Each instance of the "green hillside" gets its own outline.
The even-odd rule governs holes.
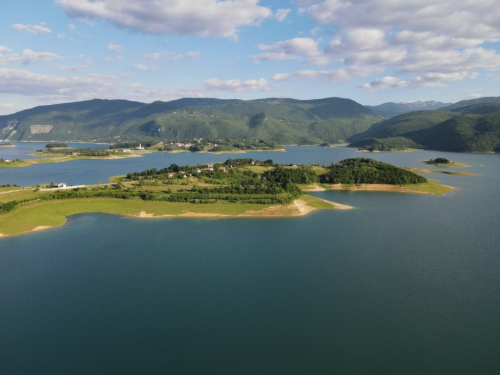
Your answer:
[[[419,144],[421,148],[461,152],[500,152],[500,102],[494,102],[497,98],[483,98],[469,101],[463,101],[459,104],[434,111],[414,112],[402,115],[374,124],[366,131],[350,138],[350,146],[362,148],[368,150],[385,150],[398,149],[398,147],[416,148]]]
[[[484,97],[480,98],[467,100],[463,100],[449,106],[440,109],[443,110],[454,110],[460,108],[474,105],[479,104],[479,105],[486,104],[496,103],[500,103],[500,97]]]
[[[7,116],[0,116],[0,139],[15,141],[24,140],[38,140],[111,142],[133,140],[169,140],[195,138],[256,138],[286,144],[311,144],[327,142],[332,143],[342,142],[353,135],[366,130],[380,118],[367,108],[349,99],[331,98],[312,100],[278,99],[274,98],[248,101],[205,98],[186,98],[168,102],[154,102],[150,104],[120,100],[94,100],[82,102],[38,107]]]

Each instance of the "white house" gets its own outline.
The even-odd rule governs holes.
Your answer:
[[[65,188],[67,186],[65,182],[62,182],[58,184],[57,187],[60,188]]]

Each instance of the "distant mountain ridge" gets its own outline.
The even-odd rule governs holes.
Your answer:
[[[0,116],[0,139],[16,141],[23,140],[39,140],[111,142],[130,140],[169,140],[195,138],[221,138],[260,139],[286,144],[310,144],[327,142],[334,143],[345,141],[348,137],[368,129],[370,125],[381,119],[373,111],[350,99],[332,98],[305,100],[275,98],[252,100],[247,100],[204,98],[185,98],[168,102],[157,101],[149,104],[123,100],[95,100],[38,107],[6,116]]]
[[[419,110],[433,110],[442,108],[451,105],[451,103],[445,103],[433,100],[427,101],[401,102],[397,103],[391,102],[384,103],[380,105],[374,106],[366,106],[378,114],[385,117],[394,117],[394,116]]]
[[[350,146],[382,150],[411,147],[460,152],[500,152],[500,97],[492,97],[464,101],[432,111],[419,111],[403,114],[374,124],[366,131],[349,138]]]

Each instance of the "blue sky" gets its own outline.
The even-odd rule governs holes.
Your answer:
[[[436,100],[450,102],[483,96],[497,96],[500,77],[500,8],[495,0],[405,0],[299,0],[293,1],[271,0],[188,0],[37,0],[6,0],[0,18],[0,115],[40,105],[99,98],[135,100],[145,102],[174,100],[183,97],[209,97],[251,99],[270,97],[288,97],[306,99],[336,96],[350,98],[364,104],[378,104],[390,101]]]

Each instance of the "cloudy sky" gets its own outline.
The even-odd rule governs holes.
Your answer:
[[[0,20],[0,114],[13,113],[33,106],[98,98],[125,99],[148,102],[186,97],[209,97],[251,99],[269,97],[290,97],[302,99],[329,97],[347,97],[364,104],[378,104],[389,101],[436,100],[450,102],[476,97],[500,95],[500,7],[497,0],[260,0],[4,0]]]

